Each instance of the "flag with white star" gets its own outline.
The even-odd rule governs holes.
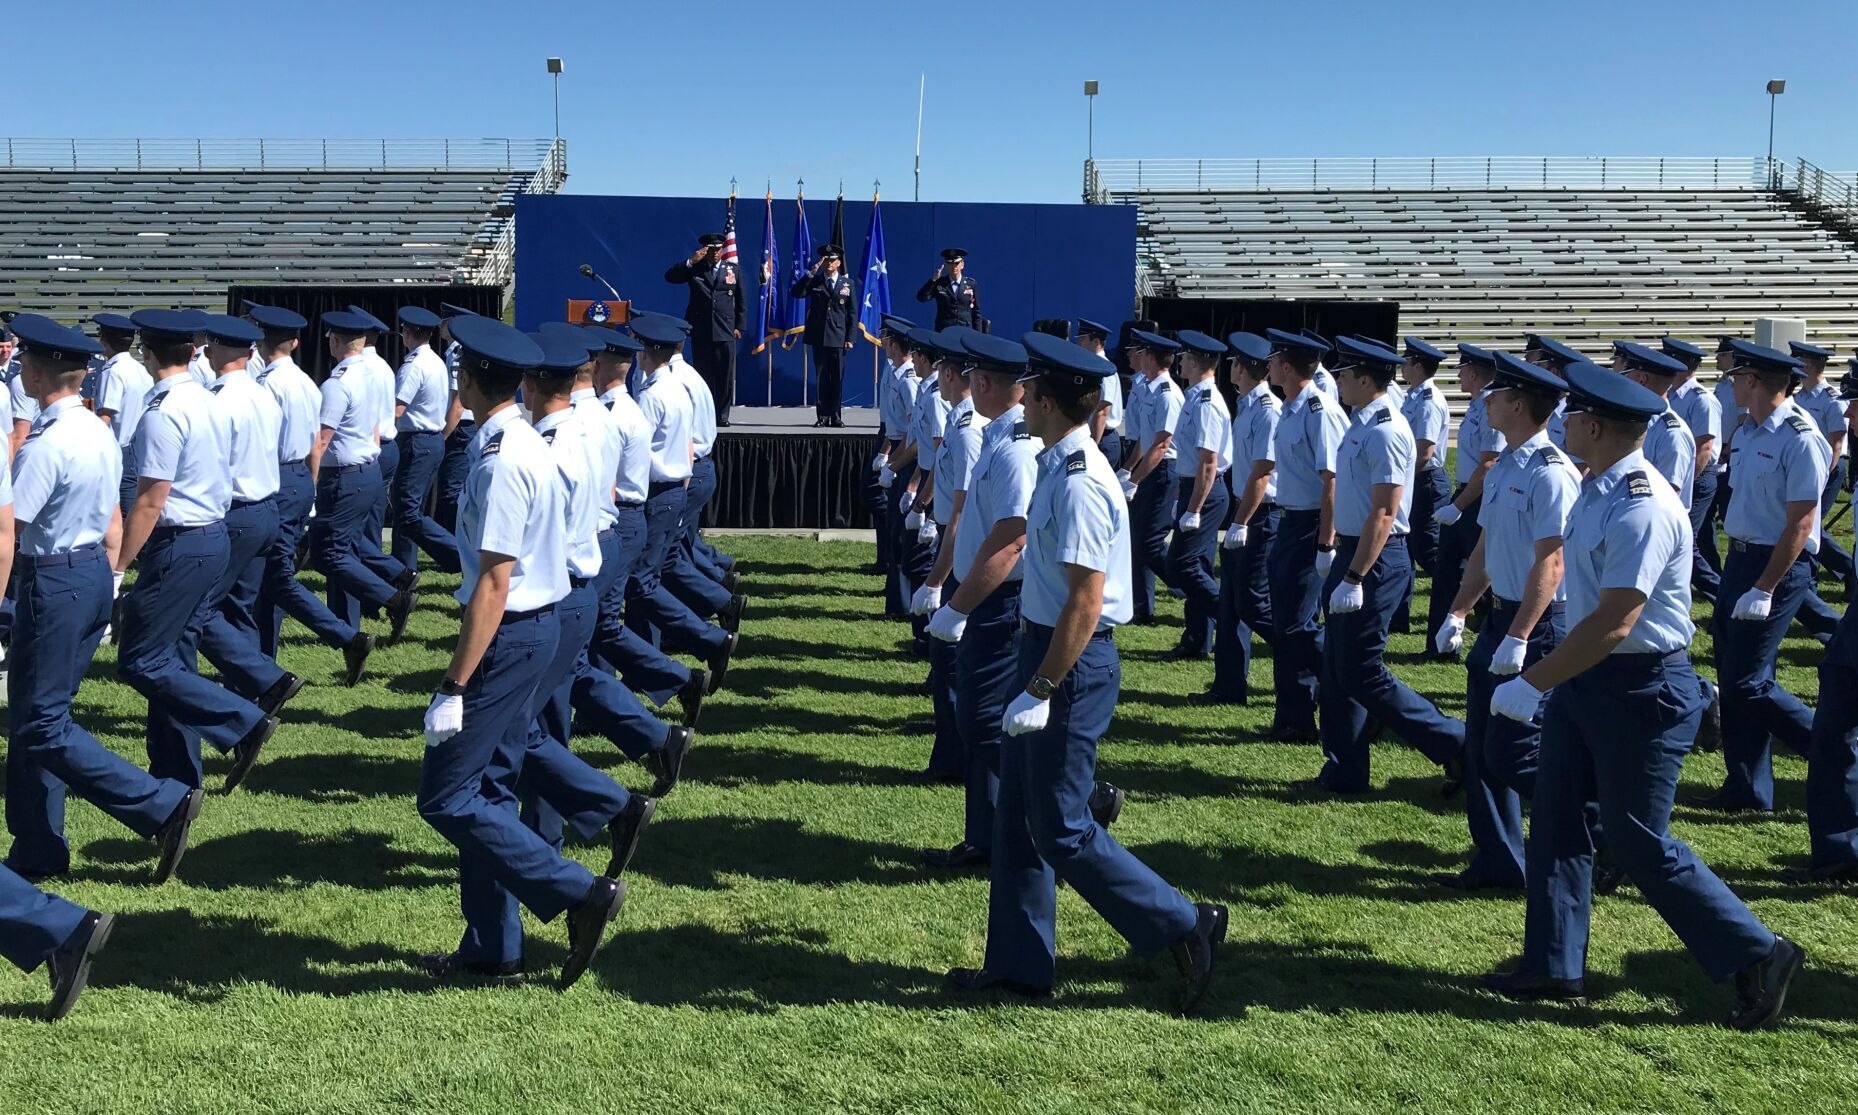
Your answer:
[[[891,313],[891,300],[883,233],[878,198],[874,193],[873,205],[864,253],[862,296],[859,314],[859,326],[864,338],[874,345],[879,343],[883,317]]]

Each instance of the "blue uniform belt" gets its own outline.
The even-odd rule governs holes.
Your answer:
[[[151,540],[167,540],[186,533],[195,532],[213,532],[224,533],[224,527],[223,520],[210,523],[193,525],[168,525],[158,526],[152,531],[150,536]]]
[[[1315,517],[1320,516],[1320,508],[1304,509],[1284,507],[1280,504],[1279,509],[1282,516],[1290,517],[1307,516]]]
[[[343,465],[336,465],[323,469],[323,472],[336,475],[346,474],[359,471],[375,463],[371,462]]]
[[[505,627],[517,623],[528,622],[547,617],[555,611],[556,604],[549,604],[535,609],[518,612],[505,612],[498,627]]]
[[[578,589],[586,587],[593,583],[593,578],[585,577],[571,573],[569,578],[571,589]]]
[[[652,481],[648,488],[648,497],[658,495],[676,488],[682,488],[685,484],[685,480],[666,480],[664,481]]]
[[[254,500],[233,500],[230,504],[230,510],[239,510],[275,501],[275,494]]]
[[[1776,548],[1774,544],[1759,543],[1741,540],[1731,537],[1729,541],[1729,551],[1734,552],[1771,552]],[[1808,556],[1803,546],[1802,552],[1796,560],[1805,560]]]
[[[1406,533],[1390,533],[1386,542],[1387,546],[1396,543],[1405,544],[1407,537]],[[1345,541],[1357,545],[1361,542],[1360,536],[1337,534],[1337,546]]]
[[[644,501],[615,500],[615,508],[618,510],[635,510],[642,509],[645,505]]]
[[[1493,592],[1490,597],[1493,609],[1515,611],[1520,610],[1521,605],[1520,601],[1503,598]],[[1544,612],[1544,617],[1563,611],[1565,607],[1564,601],[1550,601]]]
[[[1055,628],[1050,626],[1036,623],[1022,618],[1020,625],[1022,632],[1049,638],[1055,634]],[[1113,627],[1101,627],[1091,634],[1091,640],[1110,640],[1113,631]]]
[[[19,554],[16,559],[17,565],[23,570],[56,567],[73,566],[105,557],[103,547],[99,544],[93,543],[77,547],[69,551],[41,555]]]
[[[294,459],[281,461],[279,465],[280,470],[294,470],[308,471],[309,467],[307,458],[302,459]]]

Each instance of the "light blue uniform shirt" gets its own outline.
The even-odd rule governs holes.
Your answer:
[[[426,345],[421,345],[408,356],[397,373],[395,401],[405,409],[396,420],[395,429],[400,432],[435,433],[443,430],[450,399],[449,374],[442,360]]]
[[[8,366],[8,392],[10,399],[13,423],[33,421],[39,414],[39,404],[26,390],[20,364],[16,357]]]
[[[304,462],[312,450],[318,430],[322,399],[319,389],[287,354],[266,365],[257,378],[258,382],[271,392],[280,409],[279,464]]]
[[[1283,406],[1266,383],[1261,382],[1250,392],[1239,398],[1232,423],[1233,488],[1242,497],[1254,465],[1259,462],[1271,462],[1274,467],[1266,476],[1264,503],[1274,503],[1277,497],[1278,479],[1276,468],[1276,434]]]
[[[1547,439],[1545,432],[1538,432],[1522,445],[1504,451],[1487,474],[1478,519],[1484,537],[1486,569],[1494,595],[1515,603],[1521,600],[1529,571],[1535,565],[1535,543],[1554,538],[1564,538],[1568,517],[1579,495],[1581,479],[1570,460]],[[1557,586],[1554,599],[1566,600],[1565,583]]]
[[[1442,467],[1449,424],[1449,412],[1443,396],[1432,380],[1427,380],[1411,388],[1397,405],[1416,442],[1430,442],[1435,447],[1430,467]]]
[[[1088,425],[1079,427],[1037,455],[1038,473],[1028,512],[1027,544],[1022,553],[1022,617],[1029,622],[1053,628],[1070,591],[1066,564],[1103,573],[1102,609],[1096,630],[1103,631],[1128,622],[1133,616],[1133,567],[1129,515],[1115,471],[1092,442]]]
[[[652,482],[678,482],[688,479],[691,473],[690,447],[694,425],[689,395],[667,364],[643,379],[637,395],[638,406],[652,429],[650,478]]]
[[[614,494],[624,442],[623,436],[613,415],[590,389],[581,389],[571,394],[571,405],[576,419],[584,425],[594,456],[594,476],[597,482],[597,531],[603,531],[614,526],[617,521]]]
[[[1845,404],[1838,399],[1837,392],[1830,383],[1823,379],[1818,383],[1803,389],[1794,395],[1792,401],[1812,419],[1821,434],[1829,440],[1834,436],[1843,437],[1846,431]]]
[[[1147,389],[1140,449],[1145,453],[1152,448],[1160,435],[1173,433],[1184,402],[1184,396],[1170,375],[1163,373],[1156,376]],[[1178,456],[1178,447],[1171,442],[1161,455],[1161,461],[1174,461]]]
[[[1668,402],[1666,413],[1649,420],[1642,450],[1649,464],[1672,486],[1687,511],[1690,506],[1695,453],[1695,436]]]
[[[13,430],[14,416],[12,401],[11,383],[18,370],[19,364],[15,361],[0,369],[0,432],[10,438]]]
[[[211,389],[217,410],[227,422],[229,437],[227,468],[232,485],[232,500],[243,504],[276,496],[279,489],[281,410],[275,397],[265,388],[256,383],[242,367],[235,371],[221,375]]]
[[[1334,527],[1338,534],[1360,537],[1373,504],[1373,487],[1380,485],[1399,485],[1401,490],[1392,531],[1395,538],[1408,534],[1416,454],[1415,439],[1403,418],[1384,394],[1354,412],[1337,457]]]
[[[902,365],[893,369],[880,405],[880,417],[884,437],[900,445],[909,433],[917,392],[917,384],[912,361],[906,360]]]
[[[1108,413],[1106,417],[1106,429],[1120,431],[1124,423],[1125,411],[1122,388],[1122,378],[1119,372],[1105,377],[1101,395],[1103,402],[1108,405]],[[1106,354],[1100,352],[1096,354],[1108,359]]]
[[[1320,472],[1336,473],[1337,455],[1347,429],[1347,421],[1339,406],[1318,390],[1312,381],[1283,408],[1276,431],[1277,501],[1282,508],[1298,511],[1320,510],[1323,485]]]
[[[610,491],[610,484],[603,485],[600,478],[601,462],[597,434],[571,406],[540,416],[532,426],[548,446],[562,483],[564,496],[563,519],[563,540],[569,572],[574,578],[593,579],[601,568],[601,554],[597,538],[602,489]]]
[[[342,466],[366,463],[378,458],[379,448],[375,438],[379,423],[379,409],[369,372],[362,357],[353,355],[335,366],[320,388],[319,426],[335,431],[325,454],[325,463]]]
[[[120,448],[132,444],[135,429],[140,420],[148,390],[154,381],[143,363],[129,352],[116,353],[103,362],[97,372],[95,407],[97,414],[112,414],[111,428]]]
[[[1458,428],[1457,451],[1453,470],[1455,482],[1460,485],[1468,483],[1484,454],[1503,452],[1506,446],[1503,435],[1489,425],[1487,411],[1487,390],[1470,401]]]
[[[671,366],[689,399],[694,457],[700,459],[709,456],[717,438],[717,420],[713,394],[705,381],[681,354],[674,355]]]
[[[1703,390],[1693,377],[1674,388],[1670,398],[1671,404],[1697,439],[1709,438],[1714,440],[1709,449],[1710,456],[1705,468],[1715,468],[1721,456],[1723,427],[1720,402],[1710,393]]]
[[[918,446],[918,470],[933,472],[935,457],[938,450],[936,443],[943,436],[950,407],[942,398],[934,375],[920,381],[912,425],[912,439]]]
[[[457,521],[462,580],[454,598],[467,605],[480,574],[480,552],[513,557],[505,614],[527,612],[559,602],[570,590],[564,527],[566,520],[565,496],[559,473],[541,436],[522,417],[518,405],[506,405],[481,423],[470,445],[470,469],[460,501]]]
[[[1211,377],[1187,389],[1172,428],[1172,446],[1175,454],[1173,472],[1178,477],[1187,478],[1197,475],[1202,450],[1213,450],[1216,473],[1223,473],[1232,466],[1233,444],[1229,409]]]
[[[448,344],[444,359],[447,368],[450,393],[455,397],[458,386],[458,368],[462,347],[455,342]],[[474,422],[474,416],[470,410],[461,408],[459,420],[460,424]]]
[[[1340,409],[1339,390],[1331,374],[1324,364],[1319,363],[1312,377],[1312,382],[1320,392],[1324,394],[1333,405]]]
[[[1026,518],[1037,476],[1037,444],[1026,429],[1023,405],[1016,405],[988,423],[983,435],[981,452],[970,474],[962,522],[958,531],[952,569],[956,580],[966,581],[985,539],[1002,519]],[[1020,563],[1016,561],[1006,580],[1010,582],[1022,579]]]
[[[205,346],[200,346],[195,349],[194,353],[187,366],[188,375],[198,384],[203,387],[209,387],[216,378],[216,374],[205,354]]]
[[[378,413],[376,434],[385,442],[395,437],[396,381],[395,371],[377,351],[373,345],[365,346],[362,356],[370,390],[370,397]]]
[[[1762,423],[1744,422],[1731,443],[1732,494],[1724,518],[1724,527],[1730,537],[1752,545],[1777,545],[1786,525],[1787,502],[1818,502],[1827,480],[1831,462],[1830,447],[1808,416],[1788,400]],[[1811,532],[1804,552],[1817,553],[1820,540],[1820,515],[1811,515]]]
[[[1742,424],[1747,413],[1746,408],[1737,405],[1734,398],[1733,378],[1724,372],[1719,378],[1713,390],[1713,396],[1717,400],[1723,434],[1723,441],[1729,443],[1718,447],[1716,468],[1720,471],[1726,470],[1730,463],[1728,456],[1735,432]]]
[[[972,469],[981,452],[983,435],[989,423],[986,418],[973,410],[973,398],[969,397],[952,406],[941,445],[937,453],[934,467],[935,481],[931,512],[932,517],[939,525],[947,526],[952,517],[955,492],[968,490]]]
[[[1632,629],[1611,654],[1667,653],[1688,648],[1695,631],[1691,616],[1690,582],[1693,541],[1688,518],[1671,487],[1651,468],[1641,453],[1633,452],[1602,474],[1586,479],[1567,521],[1564,546],[1567,623],[1570,629],[1595,611],[1603,590],[1630,589],[1642,594],[1646,601]]]
[[[1124,420],[1121,430],[1121,437],[1139,444],[1144,440],[1141,435],[1149,403],[1150,381],[1142,374],[1132,376],[1125,405]]]
[[[140,479],[171,482],[171,488],[158,520],[160,526],[199,526],[223,521],[232,496],[232,485],[227,466],[231,437],[229,425],[215,397],[188,375],[177,374],[156,382],[150,390],[136,437]]]
[[[101,543],[118,503],[122,459],[109,429],[73,395],[46,407],[34,424],[7,472],[12,496],[0,501],[14,504],[19,552],[34,557],[69,552],[79,547]]]
[[[616,384],[600,397],[608,410],[620,435],[620,450],[617,467],[616,486],[616,500],[621,503],[643,504],[647,497],[651,476],[653,427],[623,385]]]

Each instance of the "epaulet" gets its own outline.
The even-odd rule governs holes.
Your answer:
[[[209,389],[212,393],[216,394],[220,393],[224,386],[223,383],[216,382],[209,387]]]
[[[1787,415],[1785,421],[1788,426],[1797,432],[1804,434],[1813,432],[1813,427],[1807,420],[1797,413]]]
[[[1078,450],[1067,456],[1065,463],[1065,472],[1067,476],[1085,473],[1088,467],[1087,454],[1086,450]]]
[[[1393,419],[1393,414],[1391,410],[1383,410],[1377,414],[1375,422],[1376,425],[1389,423]]]
[[[154,395],[147,400],[145,406],[145,412],[151,412],[160,408],[162,402],[167,396],[166,392],[160,394]]]
[[[347,371],[347,363],[344,362],[331,369],[328,378],[332,380],[341,378]]]
[[[1563,454],[1556,446],[1550,444],[1543,447],[1538,454],[1539,458],[1547,464],[1556,465],[1567,463]]]
[[[541,432],[541,436],[546,444],[552,445],[558,431],[557,428],[552,428]]]
[[[1323,394],[1319,391],[1310,397],[1308,410],[1312,413],[1320,413],[1323,408]]]
[[[480,453],[480,457],[486,457],[498,454],[504,435],[500,433],[487,440]]]
[[[1653,487],[1647,475],[1642,471],[1635,471],[1626,475],[1626,485],[1629,498],[1647,498],[1653,495]]]
[[[957,428],[965,428],[970,425],[973,417],[973,411],[969,411],[963,413],[956,423]]]
[[[1026,422],[1023,419],[1015,423],[1011,435],[1012,439],[1018,441],[1029,440],[1030,436]]]
[[[1669,429],[1678,429],[1681,423],[1681,419],[1673,412],[1667,412],[1662,416],[1665,427]]]

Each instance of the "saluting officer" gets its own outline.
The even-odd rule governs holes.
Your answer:
[[[1496,687],[1553,652],[1565,636],[1564,543],[1567,519],[1579,494],[1580,478],[1567,457],[1548,440],[1545,426],[1567,390],[1563,380],[1504,352],[1494,353],[1493,384],[1484,395],[1486,418],[1507,446],[1486,477],[1477,519],[1481,532],[1439,635],[1439,651],[1457,654],[1472,607],[1489,591],[1492,603],[1467,661],[1465,778],[1467,823],[1473,846],[1471,862],[1460,872],[1438,876],[1438,881],[1458,890],[1524,889],[1525,861],[1522,802],[1533,798],[1540,745],[1540,714],[1521,721],[1492,714],[1490,698]]]
[[[1615,342],[1614,368],[1666,401],[1666,410],[1650,423],[1643,450],[1648,462],[1663,476],[1689,512],[1692,489],[1691,480],[1695,472],[1694,458],[1696,442],[1692,432],[1672,406],[1669,394],[1682,365],[1679,361],[1647,346],[1629,342]]]
[[[727,428],[734,394],[737,348],[745,323],[745,304],[737,261],[723,258],[724,234],[711,232],[701,235],[698,248],[691,256],[672,265],[665,273],[665,282],[686,285],[689,299],[683,317],[693,324],[691,362],[702,377],[716,401],[716,421],[718,426]]]
[[[1236,332],[1226,338],[1232,352],[1231,375],[1237,398],[1232,421],[1232,470],[1228,473],[1233,494],[1231,521],[1222,539],[1219,608],[1214,644],[1214,678],[1208,698],[1217,702],[1248,704],[1252,633],[1258,634],[1268,645],[1275,642],[1267,561],[1278,527],[1276,456],[1276,432],[1283,406],[1269,385],[1270,342],[1254,333]]]
[[[976,281],[965,274],[965,250],[951,247],[943,249],[940,254],[943,261],[935,273],[917,292],[918,302],[934,302],[936,307],[934,329],[940,331],[956,325],[979,330],[982,320],[978,307],[978,295]]]
[[[1442,528],[1428,611],[1428,646],[1437,648],[1447,613],[1457,595],[1466,562],[1477,541],[1477,526],[1486,475],[1505,446],[1501,435],[1490,428],[1486,412],[1486,396],[1494,371],[1494,356],[1483,348],[1459,343],[1459,382],[1471,397],[1457,429],[1454,475],[1456,486],[1451,501],[1436,508],[1433,518]],[[1440,657],[1455,659],[1456,652],[1434,651]]]
[[[1172,949],[1184,982],[1178,1010],[1192,1012],[1204,996],[1229,919],[1225,906],[1192,903],[1124,848],[1090,814],[1097,743],[1109,726],[1120,687],[1120,665],[1111,632],[1131,617],[1130,520],[1112,467],[1097,450],[1088,425],[1101,403],[1101,383],[1114,367],[1071,344],[1036,333],[1021,337],[1030,361],[1026,416],[1028,431],[1044,445],[1028,513],[1018,674],[1026,683],[1005,712],[985,959],[980,969],[958,968],[948,973],[952,985],[963,990],[1000,989],[1035,999],[1049,994],[1055,970],[1055,882],[1061,877],[1142,955]]]
[[[1179,343],[1152,331],[1132,330],[1124,345],[1132,366],[1143,376],[1139,408],[1131,435],[1135,442],[1134,451],[1117,475],[1130,509],[1138,590],[1135,606],[1136,623],[1147,622],[1154,614],[1155,580],[1167,577],[1167,539],[1174,524],[1177,481],[1173,463],[1177,455],[1172,435],[1184,398],[1169,371],[1173,356],[1182,349]]]
[[[1417,451],[1413,486],[1409,550],[1417,571],[1434,578],[1438,567],[1441,528],[1434,518],[1435,510],[1452,499],[1452,485],[1444,466],[1450,416],[1445,397],[1433,381],[1446,354],[1419,338],[1406,337],[1401,375],[1407,389],[1396,405],[1413,434]],[[1394,619],[1393,630],[1405,632],[1410,626],[1410,594],[1402,601]]]
[[[1212,651],[1219,604],[1219,585],[1214,576],[1214,556],[1230,507],[1227,473],[1233,463],[1231,415],[1215,378],[1222,359],[1228,350],[1224,342],[1198,331],[1182,330],[1177,336],[1184,350],[1182,365],[1188,384],[1171,431],[1170,446],[1175,454],[1171,465],[1176,493],[1173,507],[1174,529],[1166,558],[1168,582],[1185,592],[1185,618],[1183,634],[1172,654],[1177,658],[1202,658]]]
[[[1513,971],[1486,976],[1487,987],[1516,1000],[1583,1000],[1594,851],[1585,809],[1596,801],[1610,852],[1650,905],[1673,929],[1714,981],[1735,980],[1737,1005],[1728,1022],[1739,1030],[1772,1025],[1803,956],[1798,946],[1768,930],[1688,846],[1669,832],[1670,811],[1679,774],[1706,703],[1690,660],[1689,525],[1680,502],[1639,451],[1648,421],[1664,412],[1664,403],[1640,385],[1589,363],[1568,366],[1567,436],[1571,450],[1589,465],[1589,477],[1569,517],[1565,537],[1569,633],[1557,649],[1492,693],[1492,713],[1528,722],[1547,698],[1527,858],[1527,911],[1521,961]]]
[[[1323,635],[1319,697],[1325,766],[1310,786],[1335,793],[1363,793],[1369,788],[1369,745],[1382,727],[1438,764],[1445,771],[1445,793],[1454,792],[1463,780],[1464,727],[1392,675],[1383,661],[1392,614],[1411,588],[1412,569],[1407,543],[1415,453],[1412,431],[1384,394],[1402,360],[1393,350],[1345,337],[1337,343],[1334,372],[1342,400],[1353,412],[1342,446],[1337,450],[1333,490],[1334,561],[1326,573],[1328,616]]]
[[[1685,370],[1678,375],[1667,399],[1690,430],[1694,441],[1692,490],[1687,504],[1696,544],[1692,575],[1693,596],[1714,604],[1720,581],[1719,572],[1704,555],[1716,553],[1716,546],[1711,515],[1716,496],[1723,436],[1723,420],[1720,402],[1700,385],[1695,376],[1706,353],[1702,348],[1668,336],[1661,339],[1661,351],[1681,364]]]
[[[819,379],[816,427],[843,428],[841,411],[844,353],[853,347],[857,306],[852,279],[843,272],[843,250],[835,243],[819,246],[817,260],[812,270],[793,284],[789,296],[808,299],[808,306],[803,341],[811,348]]]
[[[392,557],[407,569],[417,570],[419,551],[424,551],[442,572],[455,573],[460,569],[456,543],[450,532],[425,511],[426,501],[444,454],[444,428],[451,399],[448,370],[442,358],[432,350],[431,341],[442,320],[423,306],[403,306],[397,313],[400,335],[406,355],[396,376],[394,440],[400,455],[390,494],[394,532]]]
[[[1106,459],[1118,464],[1122,456],[1121,442],[1125,411],[1120,373],[1105,379],[1102,406],[1093,421],[1093,432]],[[1106,346],[1112,332],[1109,327],[1088,319],[1078,318],[1076,322],[1076,343],[1090,353],[1108,359]]]

